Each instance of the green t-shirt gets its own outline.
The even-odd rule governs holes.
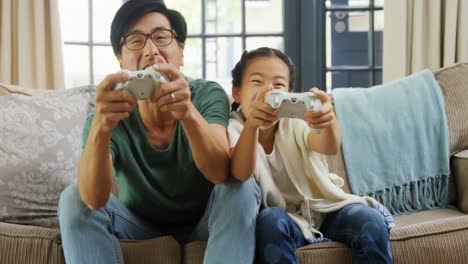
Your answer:
[[[110,151],[113,160],[114,172],[119,188],[119,198],[126,207],[147,220],[157,224],[174,225],[194,224],[201,218],[214,185],[206,179],[198,169],[195,164],[187,137],[180,122],[176,121],[176,127],[170,145],[164,150],[157,150],[150,143],[146,133],[137,106],[129,117],[119,123],[112,133]],[[196,80],[188,79],[192,96],[192,103],[208,123],[220,124],[227,128],[229,113],[229,103],[227,95],[219,84],[203,80]],[[94,112],[88,118],[84,126],[83,139],[84,145],[87,139]]]

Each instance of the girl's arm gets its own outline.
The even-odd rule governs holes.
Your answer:
[[[247,180],[252,175],[256,165],[256,156],[258,137],[259,131],[258,127],[252,126],[247,121],[241,133],[237,143],[234,148],[231,149],[231,168],[232,176],[237,179],[243,181]]]
[[[231,172],[233,177],[239,180],[244,181],[250,178],[254,171],[256,164],[257,150],[257,146],[259,134],[259,128],[262,126],[269,127],[279,120],[279,113],[268,105],[264,103],[265,94],[273,89],[270,87],[267,88],[263,88],[250,106],[249,113],[244,113],[247,119],[244,125],[244,127],[234,148],[231,148]]]
[[[341,140],[341,134],[339,125],[336,120],[332,125],[322,129],[320,135],[313,132],[309,133],[307,141],[309,148],[310,149],[319,153],[327,155],[333,155],[337,154],[340,148]]]
[[[340,148],[341,140],[341,132],[338,121],[336,119],[331,101],[329,97],[326,93],[315,88],[311,89],[322,102],[322,107],[314,112],[306,112],[304,115],[304,119],[311,128],[320,129],[320,134],[312,133],[314,132],[309,133],[307,142],[310,149],[319,153],[327,155],[333,155],[337,154]]]

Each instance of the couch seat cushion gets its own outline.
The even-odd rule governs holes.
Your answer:
[[[394,263],[449,263],[453,264],[458,263],[468,263],[468,251],[465,250],[468,245],[468,216],[455,209],[437,209],[428,211],[424,211],[409,215],[402,215],[395,218],[396,227],[391,230],[391,239]],[[300,263],[314,264],[337,263],[352,263],[352,251],[343,244],[336,242],[325,242],[306,246],[298,249],[296,252]],[[206,246],[206,242],[193,242],[185,245],[184,263],[196,264],[203,263],[203,256]]]
[[[29,263],[42,264],[65,264],[59,231],[55,229],[4,223],[0,223],[0,263],[8,263],[25,264]],[[168,236],[164,236],[155,239],[140,241],[121,240],[120,243],[126,264],[177,264],[181,263],[181,248],[177,241],[172,237]]]

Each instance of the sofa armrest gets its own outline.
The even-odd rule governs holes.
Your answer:
[[[468,150],[465,150],[454,154],[451,159],[451,168],[452,172],[451,172],[455,182],[457,194],[457,206],[459,210],[465,213],[468,213]]]

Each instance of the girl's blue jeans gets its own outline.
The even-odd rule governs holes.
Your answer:
[[[375,209],[361,204],[351,204],[338,211],[328,214],[323,223],[320,229],[324,236],[330,240],[340,242],[345,244],[353,250],[353,263],[392,263],[392,254],[389,237],[389,227],[382,214]],[[257,217],[256,240],[257,238],[257,262],[270,264],[279,263],[283,264],[292,263],[299,263],[295,253],[296,249],[308,244],[297,225],[288,215],[285,211],[279,208],[264,208]]]

